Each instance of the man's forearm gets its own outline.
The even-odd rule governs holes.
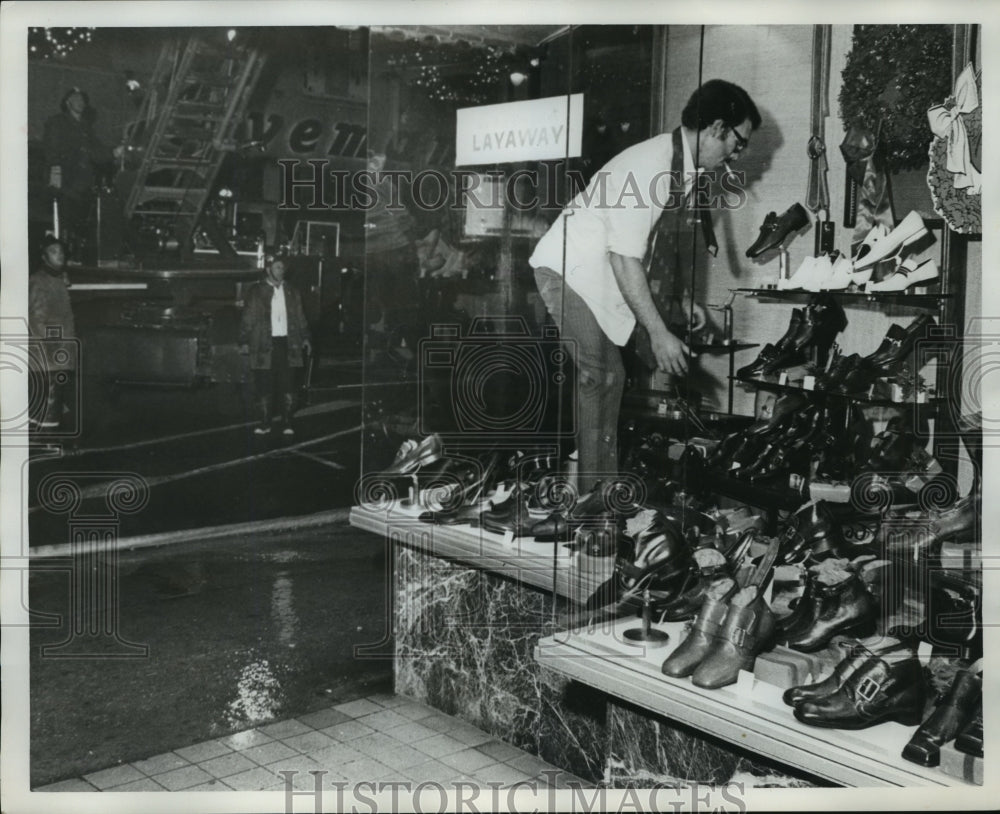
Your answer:
[[[651,335],[667,329],[653,300],[644,268],[638,259],[610,252],[609,254],[612,267],[616,280],[624,298],[638,321]]]

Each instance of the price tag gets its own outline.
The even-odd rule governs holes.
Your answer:
[[[514,532],[509,530],[504,533],[502,541],[503,545],[509,546],[513,546],[514,536]]]
[[[803,380],[803,389],[810,390],[815,390],[815,376],[811,375],[806,375]]]
[[[789,380],[787,371],[782,371],[779,377],[778,384],[783,386],[788,384],[788,380]]]
[[[927,663],[931,657],[933,650],[933,644],[925,641],[921,641],[918,646],[917,653],[918,659],[923,663]]]

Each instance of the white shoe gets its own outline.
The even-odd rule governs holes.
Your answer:
[[[914,259],[908,259],[900,264],[892,274],[880,282],[870,283],[867,287],[867,291],[872,293],[904,291],[911,286],[936,280],[939,276],[939,270],[933,258],[926,260],[918,265]]]
[[[253,433],[256,435],[266,435],[270,433],[270,427],[258,426],[254,428]]]
[[[829,278],[822,285],[822,290],[845,290],[851,285],[852,281],[853,264],[849,257],[842,255],[833,263]]]
[[[854,265],[856,270],[866,268],[890,256],[900,249],[916,241],[928,233],[927,229],[920,215],[915,211],[911,211],[890,233],[883,238],[874,240],[871,246],[871,250],[862,258],[857,259]]]
[[[802,289],[809,290],[807,286],[811,285],[815,275],[815,266],[817,258],[809,256],[805,258],[799,268],[791,277],[786,280],[778,280],[777,286],[779,290],[795,290]]]
[[[856,250],[852,254],[852,263],[856,263],[865,258],[871,252],[872,246],[876,241],[884,239],[888,234],[889,230],[881,223],[876,223],[870,230]]]
[[[805,290],[812,292],[821,292],[833,278],[833,261],[829,255],[822,255],[814,259],[812,276],[804,285]]]

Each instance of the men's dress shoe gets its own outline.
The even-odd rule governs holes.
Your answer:
[[[772,644],[775,627],[774,617],[757,586],[751,585],[738,591],[730,601],[726,618],[714,634],[711,648],[692,674],[692,684],[705,689],[716,689],[735,683],[741,670],[752,670],[757,654]]]
[[[903,291],[911,286],[924,284],[934,281],[940,276],[937,264],[933,259],[928,259],[918,265],[914,259],[908,259],[899,265],[893,273],[881,281],[873,283],[869,282],[866,287],[866,293],[898,292]]]
[[[940,762],[940,747],[955,738],[959,732],[973,717],[977,704],[981,703],[981,690],[982,682],[979,676],[965,670],[959,670],[947,694],[940,702],[932,713],[922,724],[903,749],[902,755],[905,759],[923,766],[931,767],[938,766]]]
[[[623,536],[621,551],[616,566],[623,589],[631,590],[644,581],[650,581],[655,577],[657,583],[676,582],[679,590],[681,579],[690,565],[690,546],[678,523],[658,513],[652,524],[632,537]],[[660,597],[664,599],[673,597]]]
[[[796,271],[787,279],[778,279],[777,284],[777,290],[805,290],[809,291],[818,290],[813,288],[819,275],[817,264],[819,258],[807,256]]]
[[[794,340],[805,320],[805,310],[800,308],[795,308],[792,312],[789,324],[784,335],[773,344],[767,343],[752,363],[741,368],[736,373],[737,378],[744,379],[753,378],[759,375],[765,363],[773,359]]]
[[[575,526],[570,524],[564,513],[557,511],[552,513],[542,520],[536,523],[531,527],[530,534],[539,542],[565,542],[572,539]]]
[[[972,718],[955,740],[955,748],[962,753],[983,758],[983,724],[982,701],[980,701]]]
[[[830,273],[826,280],[821,282],[820,291],[839,291],[848,289],[853,281],[853,264],[850,258],[845,255],[840,255],[833,261]]]
[[[745,255],[749,258],[755,258],[770,249],[778,247],[788,235],[801,229],[811,222],[805,209],[799,203],[795,203],[780,216],[776,216],[774,212],[769,212],[760,228],[760,232],[754,243],[747,250]]]
[[[927,229],[920,215],[915,211],[911,211],[891,232],[883,238],[877,238],[872,242],[870,251],[855,260],[854,267],[858,270],[871,266],[880,261],[889,257],[900,249],[917,241],[928,233]]]
[[[661,670],[665,675],[676,678],[691,676],[708,653],[715,639],[716,634],[725,620],[729,610],[728,599],[738,588],[736,581],[729,579],[719,581],[713,584],[706,593],[704,601],[685,639],[663,663]]]
[[[871,658],[872,654],[864,648],[856,648],[854,653],[850,654],[839,662],[832,673],[823,680],[816,683],[791,687],[786,690],[782,697],[785,704],[793,706],[806,701],[811,701],[832,695],[840,689],[849,677],[853,674]]]
[[[811,277],[803,284],[804,289],[811,292],[817,293],[823,290],[833,278],[834,270],[834,266],[832,258],[828,255],[824,255],[814,258]]]
[[[425,465],[430,464],[440,459],[443,451],[441,437],[433,433],[414,446],[410,446],[405,453],[402,448],[393,463],[383,473],[392,475],[407,474]]]
[[[862,357],[857,353],[838,357],[828,371],[816,381],[815,388],[819,390],[826,390],[831,391],[840,386],[844,379],[862,363]]]
[[[871,365],[884,371],[886,375],[907,358],[911,353],[918,340],[926,336],[929,328],[937,325],[932,315],[924,314],[918,317],[907,327],[902,329],[894,324],[887,332],[886,336],[879,348],[864,360]]]
[[[857,245],[852,255],[852,263],[855,264],[855,274],[857,274],[857,266],[858,262],[865,259],[870,253],[873,246],[879,241],[884,240],[887,235],[889,230],[882,223],[877,223],[869,231],[863,241]],[[867,276],[870,277],[870,269]]]
[[[852,635],[859,638],[874,634],[877,610],[876,602],[857,575],[846,571],[836,576],[817,578],[817,591],[823,599],[822,609],[811,626],[797,635],[789,638],[789,646],[797,651],[809,653],[823,649],[836,634]]]
[[[848,678],[836,692],[825,697],[799,702],[794,709],[794,715],[799,722],[818,727],[858,730],[890,720],[894,720],[906,726],[916,726],[920,721],[923,713],[926,691],[922,667],[918,659],[911,657],[890,664],[877,656],[872,656]]]
[[[488,531],[500,534],[512,533],[516,537],[530,536],[532,526],[539,520],[530,514],[527,502],[527,496],[523,489],[512,496],[500,506],[480,514],[479,525]]]
[[[609,512],[627,517],[635,516],[643,507],[634,500],[635,490],[630,482],[622,480],[597,481],[588,494],[580,498],[570,512],[569,516],[570,522],[579,522],[591,518],[600,517]]]

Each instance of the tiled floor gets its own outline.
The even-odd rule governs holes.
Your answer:
[[[459,781],[510,785],[534,779],[541,785],[560,785],[573,780],[586,787],[592,785],[557,769],[541,759],[501,741],[460,720],[397,695],[375,695],[296,718],[253,729],[34,789],[38,791],[251,791],[284,789],[285,780],[280,771],[296,771],[291,781],[296,789],[311,790],[315,781],[310,771],[327,770],[322,782],[341,781],[351,783],[387,780],[448,784]]]

